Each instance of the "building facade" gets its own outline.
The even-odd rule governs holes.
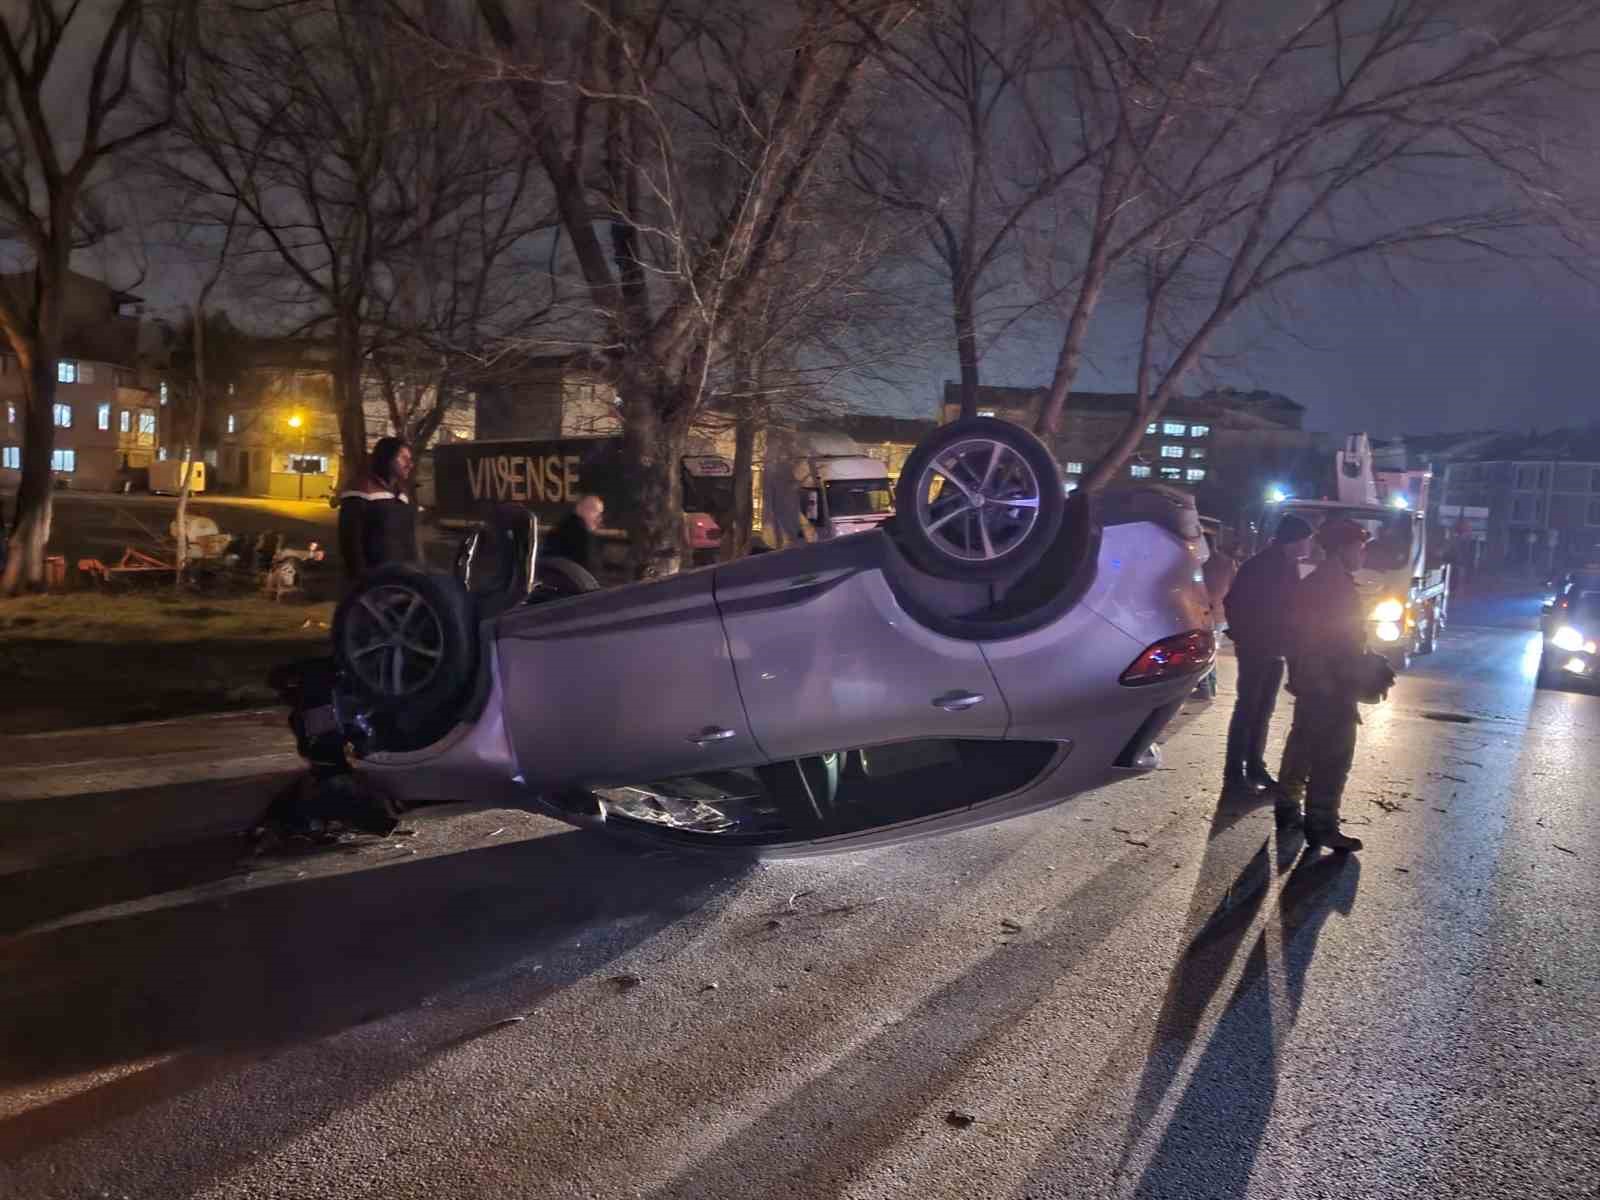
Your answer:
[[[1474,509],[1473,530],[1485,543],[1486,562],[1554,569],[1600,560],[1600,438],[1592,434],[1541,439],[1526,446],[1516,457],[1490,458],[1451,463],[1445,468],[1441,512],[1444,517]],[[1556,457],[1557,448],[1573,456]]]
[[[115,490],[135,482],[161,452],[161,408],[167,395],[159,379],[162,345],[157,328],[144,319],[142,301],[96,280],[76,274],[69,277],[65,303],[63,353],[54,366],[57,383],[52,415],[54,427],[52,466],[57,486],[86,490]],[[0,487],[12,491],[20,482],[26,382],[16,357],[0,353]],[[0,276],[0,286],[9,290],[30,286],[30,275]]]

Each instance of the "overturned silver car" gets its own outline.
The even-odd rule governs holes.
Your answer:
[[[468,541],[454,576],[393,567],[370,575],[343,603],[334,621],[335,666],[325,695],[305,697],[296,719],[308,757],[335,745],[341,766],[399,806],[466,801],[534,809],[579,826],[740,855],[826,853],[931,834],[1029,813],[1157,766],[1159,736],[1214,660],[1212,625],[1199,571],[1206,551],[1192,501],[1184,493],[1152,486],[1068,498],[1059,469],[1043,445],[1018,426],[982,417],[941,427],[910,455],[898,483],[895,519],[875,530],[610,590],[591,590],[582,572],[539,561],[536,532],[526,514],[510,513]]]

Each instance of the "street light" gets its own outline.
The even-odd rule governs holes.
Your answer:
[[[1281,486],[1273,485],[1268,488],[1266,492],[1266,499],[1269,504],[1279,504],[1289,499],[1289,494]]]
[[[304,502],[304,458],[306,433],[304,420],[299,413],[294,413],[288,418],[287,423],[290,429],[300,431],[300,456],[296,463],[298,479],[298,497],[300,501]]]

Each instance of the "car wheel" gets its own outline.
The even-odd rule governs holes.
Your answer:
[[[337,609],[332,630],[336,663],[352,691],[378,713],[420,737],[453,719],[477,672],[477,628],[471,599],[455,577],[427,572],[413,566],[393,563],[365,575]]]
[[[601,585],[591,572],[572,560],[560,557],[538,559],[535,569],[536,583],[562,595],[576,595],[599,590]]]
[[[944,426],[922,441],[906,460],[897,484],[897,534],[908,556],[922,569],[941,577],[983,580],[1002,579],[1028,570],[1042,558],[1058,534],[1066,507],[1062,471],[1044,444],[1022,427],[994,418],[969,418]]]

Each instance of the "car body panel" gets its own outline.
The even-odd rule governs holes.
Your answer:
[[[716,593],[754,740],[769,758],[776,760],[915,738],[1003,736],[1009,721],[1006,707],[978,644],[940,635],[914,622],[899,605],[882,571],[871,567],[865,554],[845,558],[829,554],[826,543],[788,563],[766,554],[718,569]]]
[[[705,568],[654,581],[508,611],[497,622],[495,644],[507,708],[510,737],[527,783],[534,787],[594,786],[751,764],[763,760],[750,734],[713,591],[714,571]]]
[[[1153,742],[1192,689],[1199,671],[1134,688],[1118,680],[1144,649],[1163,638],[1210,626],[1199,576],[1202,543],[1157,520],[1137,519],[1088,525],[1089,557],[1044,601],[1040,624],[1011,636],[1007,622],[933,631],[928,613],[982,613],[991,585],[914,578],[885,532],[803,546],[647,583],[509,610],[483,625],[487,679],[475,716],[434,746],[409,754],[373,754],[356,769],[412,802],[455,799],[536,808],[576,825],[608,825],[605,804],[570,807],[560,797],[569,789],[638,788],[652,781],[746,767],[838,750],[955,738],[966,745],[1055,747],[1020,785],[1013,779],[974,802],[947,792],[951,807],[832,834],[791,827],[764,844],[611,819],[612,831],[739,856],[801,856],[885,845],[1047,809],[1074,794],[1153,770],[1160,758]],[[701,745],[693,740],[710,729],[730,735]]]

